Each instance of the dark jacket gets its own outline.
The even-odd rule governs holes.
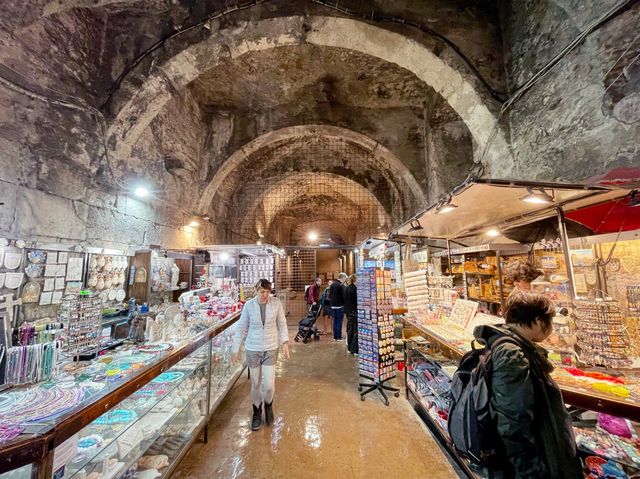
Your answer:
[[[351,284],[346,287],[345,296],[344,313],[352,316],[357,314],[357,288],[355,284]]]
[[[504,451],[505,461],[503,471],[505,478],[530,479],[580,479],[584,477],[578,456],[569,414],[564,404],[560,390],[549,374],[554,369],[547,357],[546,350],[523,338],[508,326],[479,326],[474,332],[475,338],[484,339],[490,344],[502,335],[509,335],[518,343],[504,342],[492,350],[492,395],[491,402],[492,414]]]
[[[336,280],[330,287],[330,291],[329,292],[331,307],[344,307],[345,303],[345,293],[346,289],[342,282]]]

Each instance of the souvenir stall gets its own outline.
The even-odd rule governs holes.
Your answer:
[[[241,373],[243,367],[230,365],[230,351],[240,305],[221,302],[205,290],[183,295],[179,304],[169,308],[144,324],[132,323],[131,341],[124,346],[97,356],[90,354],[96,347],[94,332],[100,328],[100,315],[92,314],[93,301],[99,309],[99,298],[87,294],[87,304],[70,303],[63,310],[69,334],[61,351],[53,349],[53,356],[41,367],[42,374],[22,378],[30,384],[0,392],[0,479],[33,477],[80,478],[167,477],[191,445],[205,429],[209,417]]]
[[[179,295],[190,288],[192,255],[178,252],[143,251],[130,258],[125,251],[0,239],[0,478],[65,477],[89,478],[154,477],[167,476],[204,429],[208,419],[245,367],[230,364],[230,350],[242,304],[237,301],[237,296],[212,295],[208,289]],[[122,330],[122,339],[113,340],[112,330]],[[162,308],[153,307],[154,295],[164,304]]]
[[[275,259],[276,255],[284,256],[284,252],[272,245],[239,245],[235,246],[221,245],[204,246],[210,256],[206,285],[214,291],[220,294],[237,294],[244,301],[252,297],[254,293],[254,287],[258,280],[264,278],[269,280],[273,286],[274,293],[278,291],[275,270]]]
[[[628,204],[633,195],[627,191],[584,186],[478,180],[462,185],[444,200],[415,218],[397,232],[401,238],[420,235],[426,238],[461,243],[467,248],[495,251],[494,255],[458,248],[434,254],[441,257],[443,276],[430,278],[425,270],[405,276],[410,313],[405,316],[406,364],[406,396],[470,478],[480,473],[454,451],[447,433],[448,391],[452,376],[462,355],[471,348],[474,327],[481,324],[500,323],[499,309],[484,309],[487,298],[502,304],[512,287],[501,274],[507,264],[517,258],[530,260],[543,273],[531,286],[554,300],[558,311],[554,320],[554,333],[545,344],[556,367],[553,373],[572,412],[578,445],[585,464],[607,470],[614,477],[629,477],[640,472],[640,442],[638,438],[640,415],[638,371],[633,350],[639,344],[634,337],[634,286],[640,279],[635,270],[634,252],[639,232],[623,233],[624,227],[617,226],[614,237],[581,236],[586,230],[567,221],[578,217],[585,208],[608,204],[610,209]],[[470,274],[492,276],[493,294],[465,278]],[[455,276],[464,276],[465,287],[455,289]],[[551,231],[544,231],[544,221],[554,226]],[[618,247],[620,264],[615,260]],[[504,254],[508,244],[510,255]]]

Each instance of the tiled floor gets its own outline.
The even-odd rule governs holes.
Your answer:
[[[346,354],[346,344],[323,336],[321,341],[307,344],[293,343],[293,356],[289,361],[281,359],[277,371],[276,394],[274,402],[275,424],[255,432],[250,431],[250,384],[244,374],[217,411],[210,424],[208,444],[196,443],[173,475],[173,479],[218,478],[423,478],[441,479],[458,477],[435,441],[401,394],[399,398],[391,397],[391,406],[385,407],[378,395],[371,395],[362,403],[357,390],[357,359]]]

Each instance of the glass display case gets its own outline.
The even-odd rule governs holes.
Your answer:
[[[601,371],[591,371],[557,364],[552,375],[559,385],[574,422],[574,431],[581,458],[585,466],[595,463],[602,465],[619,474],[619,478],[634,477],[640,473],[640,411],[638,407],[637,380],[629,369],[624,376],[607,374]],[[450,328],[440,328],[404,320],[406,395],[416,411],[434,433],[467,475],[471,478],[485,477],[484,472],[476,468],[456,453],[447,432],[448,394],[452,377],[464,352],[470,349],[470,333],[463,340]]]
[[[51,471],[51,477],[104,479],[130,477],[134,474],[155,477],[168,475],[174,466],[206,427],[207,420],[240,375],[245,366],[230,364],[230,350],[239,313],[235,313],[195,336],[172,342],[149,343],[122,347],[88,362],[65,364],[54,379],[27,387],[11,389],[0,394],[0,423],[11,426],[0,439],[0,477],[21,477]]]

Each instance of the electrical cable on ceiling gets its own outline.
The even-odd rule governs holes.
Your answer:
[[[503,114],[529,90],[557,66],[562,59],[569,53],[581,45],[590,34],[640,1],[640,0],[625,0],[609,10],[586,28],[581,34],[556,55],[513,94],[503,105],[500,113]]]

